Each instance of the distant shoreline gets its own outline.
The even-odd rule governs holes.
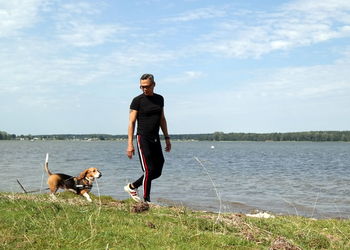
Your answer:
[[[307,143],[305,142],[314,143],[350,143],[349,141],[291,141],[285,141],[287,140],[281,141],[270,141],[272,140],[263,141],[241,140],[243,141],[235,140],[223,140],[219,141],[211,140],[199,140],[173,139],[172,142],[184,143],[189,142],[210,142],[223,143],[225,142],[230,143],[228,142],[237,143],[249,143],[253,142],[260,143]],[[106,139],[102,140],[96,139],[64,139],[34,139],[28,140],[30,139],[26,139],[20,140],[17,139],[13,140],[0,140],[1,143],[1,141],[14,142],[46,142],[50,141],[54,142],[114,142],[112,141],[119,142],[127,142],[127,139]]]
[[[171,135],[171,140],[186,141],[245,141],[268,142],[305,142],[309,141],[316,142],[350,142],[350,131],[310,131],[306,132],[266,133],[228,133],[220,132],[196,134],[177,134]],[[41,140],[72,140],[83,141],[81,140],[92,141],[117,140],[127,140],[127,135],[96,134],[60,134],[38,135],[19,135],[11,134],[1,131],[0,132],[0,140],[28,140],[32,141]],[[160,136],[162,140],[164,136]]]

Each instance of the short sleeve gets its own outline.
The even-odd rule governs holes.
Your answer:
[[[164,98],[162,96],[161,101],[161,107],[164,108]]]
[[[130,105],[130,109],[139,111],[140,103],[140,99],[136,97],[135,97],[132,101]]]

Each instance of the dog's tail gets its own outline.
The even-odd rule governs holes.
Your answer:
[[[48,161],[49,155],[47,152],[46,156],[45,165],[44,166],[46,171],[49,176],[53,174],[52,173],[49,169],[48,166]]]

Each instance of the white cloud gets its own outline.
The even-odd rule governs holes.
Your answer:
[[[295,0],[297,1],[292,1],[292,2],[285,5],[284,8],[288,10],[305,11],[307,12],[317,10],[328,12],[332,12],[335,10],[339,10],[350,9],[350,2],[346,0],[330,0],[326,1],[310,0]]]
[[[86,18],[91,18],[96,17],[104,12],[103,11],[103,10],[106,6],[104,2],[102,1],[68,1],[68,3],[65,1],[59,1],[55,7],[55,8],[51,10],[52,12],[52,16],[57,22],[61,23],[68,22],[74,20]]]
[[[202,72],[194,71],[186,71],[185,74],[189,79],[195,79],[199,78],[203,76],[203,73]]]
[[[58,37],[64,41],[74,46],[80,47],[84,47],[100,45],[109,42],[116,41],[115,36],[120,33],[127,29],[118,25],[110,24],[95,24],[87,22],[80,22],[72,21],[65,24],[61,24],[58,30]]]
[[[185,22],[199,20],[215,18],[222,17],[226,15],[226,11],[224,9],[220,9],[216,8],[212,7],[214,8],[202,8],[189,11],[186,12],[181,14],[180,15],[165,19],[165,21],[181,22]]]
[[[30,27],[36,23],[39,19],[39,15],[40,7],[43,7],[47,0],[0,0],[0,37],[4,37],[14,35],[18,31],[22,29]]]
[[[61,43],[53,43],[44,39],[28,39],[20,40],[10,45],[0,41],[0,94],[14,94],[23,95],[48,94],[52,95],[57,89],[73,89],[84,86],[88,87],[97,84],[101,84],[120,83],[125,76],[132,75],[145,65],[162,65],[166,61],[174,60],[179,55],[169,52],[160,52],[151,45],[141,44],[135,44],[131,45],[127,48],[113,49],[101,54],[72,50]],[[193,77],[196,73],[187,73]]]
[[[106,8],[106,4],[103,2],[75,1],[77,2],[62,3],[61,5],[56,6],[56,11],[52,11],[52,17],[56,30],[56,37],[69,45],[77,47],[87,47],[101,45],[110,42],[117,42],[121,40],[120,37],[128,28],[119,24],[100,23],[95,20],[103,13],[103,9]]]
[[[285,50],[303,46],[307,46],[337,38],[346,37],[350,37],[350,4],[345,1],[336,1],[326,4],[316,4],[316,1],[298,1],[293,4],[285,5],[282,9],[278,10],[273,13],[255,13],[252,20],[251,14],[247,15],[243,14],[239,16],[241,20],[233,19],[225,22],[218,26],[217,30],[213,31],[207,35],[202,37],[207,41],[199,44],[199,50],[232,57],[244,58],[251,57],[258,57],[276,50]],[[236,18],[232,15],[231,18]],[[245,17],[247,21],[244,21]]]
[[[193,92],[183,93],[180,100],[174,95],[169,101],[167,109],[170,122],[180,129],[181,133],[185,131],[196,133],[204,126],[208,131],[245,132],[277,132],[319,130],[343,130],[348,128],[350,112],[349,108],[350,104],[350,64],[348,58],[341,62],[331,64],[306,67],[287,67],[279,69],[272,69],[261,72],[261,76],[250,82],[242,84],[233,83],[230,88],[223,90],[214,89],[209,92],[202,92],[194,96]],[[224,116],[225,122],[221,122]],[[191,123],[186,122],[191,119]]]
[[[274,105],[288,102],[291,105],[299,105],[307,102],[311,103],[321,101],[324,103],[329,103],[329,106],[336,106],[338,101],[341,102],[346,101],[350,104],[350,70],[350,55],[346,55],[347,57],[342,60],[338,60],[333,64],[298,67],[291,67],[275,68],[255,71],[254,76],[254,80],[246,81],[242,84],[236,83],[231,85],[232,87],[223,92],[219,91],[212,91],[208,96],[204,95],[200,98],[206,99],[215,94],[214,98],[228,103],[222,107],[241,107],[247,105],[249,102],[255,105],[260,102]]]
[[[337,43],[325,43],[319,59],[328,64],[305,67],[287,67],[279,69],[280,65],[257,76],[264,68],[271,68],[276,61],[264,60],[263,56],[274,51],[287,51],[297,47],[308,46],[315,50],[311,45],[334,39],[350,37],[350,2],[340,1],[294,1],[269,13],[237,10],[230,7],[217,6],[200,8],[177,15],[173,12],[164,12],[165,5],[154,7],[154,16],[146,20],[143,16],[122,13],[125,4],[89,1],[0,0],[0,35],[7,38],[0,40],[0,110],[8,110],[8,120],[13,119],[11,113],[23,114],[24,109],[30,116],[43,110],[62,110],[62,118],[75,107],[88,114],[87,119],[102,113],[100,108],[94,114],[86,104],[97,107],[105,101],[107,116],[129,104],[128,95],[134,93],[129,84],[137,79],[137,75],[145,71],[155,73],[159,83],[159,90],[167,96],[167,107],[180,127],[179,133],[186,131],[189,125],[194,133],[200,128],[208,131],[225,127],[226,131],[241,130],[258,131],[262,129],[254,117],[260,117],[261,121],[275,123],[264,127],[282,129],[278,122],[294,111],[304,117],[313,113],[331,113],[336,109],[343,113],[339,117],[350,115],[345,109],[349,106],[350,86],[348,69],[350,65],[350,50],[343,52],[346,56],[331,64],[326,60],[334,60],[346,43],[346,38]],[[292,65],[305,64],[298,59],[285,53],[285,66],[290,59]],[[254,58],[261,57],[258,63],[244,60],[245,65],[238,65],[241,61],[234,58]],[[319,54],[308,54],[305,58],[316,56],[313,60],[305,62],[311,66],[318,58]],[[159,19],[165,15],[170,15],[169,19]],[[38,128],[42,125],[43,121],[38,121]],[[227,117],[224,124],[221,117]],[[212,123],[212,127],[207,127],[207,123]],[[117,102],[124,103],[118,107]],[[145,6],[139,2],[137,6]],[[291,123],[289,118],[285,123]]]
[[[64,47],[54,43],[40,39],[23,39],[11,44],[6,44],[6,49],[0,49],[0,58],[6,58],[6,60],[0,60],[0,88],[3,93],[19,93],[29,95],[36,92],[41,93],[51,91],[55,88],[86,84],[92,82],[91,77],[97,73],[95,69],[96,58],[94,56],[81,53],[75,53],[67,55]],[[0,46],[3,48],[5,43],[1,41]]]
[[[96,3],[96,2],[93,4],[88,2],[84,2],[80,1],[82,2],[73,2],[64,4],[60,7],[63,9],[63,12],[72,14],[77,15],[93,15],[100,14],[101,12],[100,8],[95,6],[102,3]]]
[[[197,71],[186,71],[171,77],[168,77],[162,80],[163,83],[170,83],[183,84],[188,83],[194,80],[199,79],[202,77],[206,76],[205,75],[203,72]]]
[[[317,99],[323,98],[325,99],[338,96],[350,95],[350,73],[348,69],[350,65],[346,63],[345,64],[323,65],[308,67],[302,67],[286,68],[278,70],[270,77],[261,83],[256,85],[252,88],[254,95],[258,96],[259,95],[272,98],[278,98],[285,99],[283,98],[294,99],[294,101]]]

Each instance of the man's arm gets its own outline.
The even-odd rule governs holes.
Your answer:
[[[128,141],[127,152],[127,156],[131,159],[135,152],[134,146],[133,143],[133,139],[135,127],[137,116],[137,110],[132,110],[131,108],[129,116],[128,133]]]
[[[165,150],[166,152],[170,152],[171,151],[171,147],[170,138],[168,132],[166,119],[164,113],[164,109],[162,112],[160,124],[161,129],[165,138],[166,145]]]

